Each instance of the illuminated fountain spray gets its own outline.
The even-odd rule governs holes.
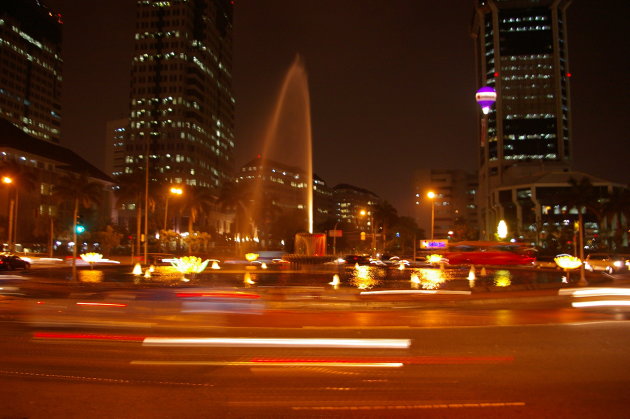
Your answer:
[[[305,173],[304,186],[304,199],[307,222],[304,229],[307,233],[299,233],[296,237],[295,247],[297,254],[313,256],[324,256],[326,251],[325,234],[313,234],[314,217],[313,202],[313,179],[312,138],[310,96],[308,85],[308,79],[304,63],[301,57],[297,55],[285,76],[268,126],[264,136],[263,150],[261,162],[263,166],[271,159],[303,169]],[[255,190],[255,201],[258,206],[254,211],[259,212],[263,196],[262,189],[262,179],[258,179],[258,186]]]
[[[262,155],[266,158],[270,156],[278,160],[275,156],[281,156],[283,160],[289,158],[292,164],[298,167],[304,168],[306,176],[305,201],[308,220],[307,229],[308,233],[313,233],[313,178],[311,121],[310,98],[307,74],[302,58],[297,55],[286,74],[276,103],[273,112],[270,123],[265,134]]]

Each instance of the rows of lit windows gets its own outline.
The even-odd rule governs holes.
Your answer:
[[[539,134],[516,135],[514,134],[507,135],[506,134],[505,139],[510,140],[520,140],[543,139],[554,139],[556,138],[556,134],[550,133],[541,133]]]
[[[548,154],[528,154],[512,155],[508,155],[504,156],[504,160],[526,160],[530,159],[541,160],[552,160],[557,159],[557,153],[550,153]],[[490,160],[498,160],[494,158]]]
[[[546,25],[542,26],[536,25],[538,26],[531,26],[511,27],[506,29],[502,29],[501,32],[519,32],[538,31],[547,30],[547,31],[551,29],[551,27]]]
[[[21,48],[5,40],[0,39],[0,46],[5,45],[10,49],[22,56],[27,60],[35,63],[45,69],[51,72],[57,79],[57,80],[61,81],[61,73],[58,73],[56,69],[47,62],[43,60],[36,56],[30,54]],[[61,62],[60,58],[58,61]]]
[[[538,71],[545,70],[553,70],[553,65],[549,64],[536,63],[536,64],[532,63],[531,65],[524,65],[522,64],[517,66],[511,65],[513,66],[502,66],[501,71],[530,71],[534,70]]]
[[[509,114],[504,117],[507,119],[523,119],[521,118],[530,119],[554,119],[556,115],[549,113],[544,113],[546,114],[538,113],[529,113],[524,115],[520,114]]]
[[[135,33],[135,39],[138,40],[148,39],[179,38],[180,36],[180,31],[167,31],[165,32],[153,32]]]
[[[60,56],[48,46],[33,38],[29,35],[18,28],[12,25],[11,29],[21,37],[33,45],[44,51],[48,52],[53,56],[55,60],[61,60]],[[0,19],[0,26],[4,26],[6,22],[2,19]]]
[[[548,16],[527,16],[523,17],[513,17],[500,19],[502,23],[511,23],[532,22],[540,22],[548,20]]]
[[[545,95],[526,95],[520,96],[506,95],[502,95],[502,99],[505,101],[506,100],[539,100],[550,99],[554,99],[554,95],[552,94],[547,94]]]
[[[508,81],[517,80],[522,80],[543,79],[548,79],[552,77],[551,75],[547,74],[526,74],[524,75],[510,75],[504,76],[503,75],[502,80]]]

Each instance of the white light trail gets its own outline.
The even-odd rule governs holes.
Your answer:
[[[386,349],[409,348],[411,343],[410,339],[319,339],[297,338],[179,338],[157,337],[146,337],[143,342],[143,346],[196,346],[219,347],[308,347],[331,348],[359,348]]]

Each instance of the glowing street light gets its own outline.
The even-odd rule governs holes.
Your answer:
[[[498,238],[502,240],[506,238],[508,235],[508,230],[506,222],[504,220],[500,220],[497,227],[497,234]]]
[[[10,199],[9,215],[8,234],[8,243],[9,251],[12,251],[12,247],[14,231],[13,227],[14,223],[15,201],[14,199]],[[13,178],[6,176],[2,176],[2,183],[9,185],[13,185]]]
[[[374,258],[376,251],[376,241],[374,225],[374,221],[372,212],[364,209],[363,209],[358,213],[362,216],[368,216],[369,214],[369,222],[371,227],[372,233],[372,255]]]
[[[183,189],[180,187],[171,187],[166,197],[165,209],[164,222],[164,230],[166,230],[167,226],[168,205],[170,195],[172,195],[181,196],[183,193]]]
[[[437,196],[435,192],[431,191],[427,192],[427,196],[431,201],[431,240],[435,239],[434,238],[434,230],[435,210],[435,205],[434,200]]]

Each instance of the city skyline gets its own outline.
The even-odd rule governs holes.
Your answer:
[[[369,189],[392,203],[404,215],[410,214],[413,169],[423,167],[477,169],[477,136],[473,42],[469,34],[473,2],[453,4],[438,3],[427,9],[412,1],[391,2],[385,10],[380,2],[365,2],[360,5],[335,2],[291,2],[278,0],[261,3],[238,1],[235,6],[234,90],[236,98],[236,169],[261,151],[258,142],[284,74],[297,52],[305,58],[312,99],[315,172],[330,184],[348,183]],[[71,148],[101,168],[103,164],[99,141],[104,142],[106,121],[128,115],[130,59],[132,55],[135,8],[131,2],[98,1],[88,10],[68,0],[47,0],[51,8],[62,13],[64,21],[64,96],[62,144]],[[610,50],[622,50],[622,17],[628,5],[611,1],[606,10],[593,7],[599,2],[577,1],[568,8],[569,59],[572,78],[574,168],[625,183],[628,179],[622,168],[627,155],[622,148],[622,118],[628,99],[623,95],[625,56],[606,53]]]

